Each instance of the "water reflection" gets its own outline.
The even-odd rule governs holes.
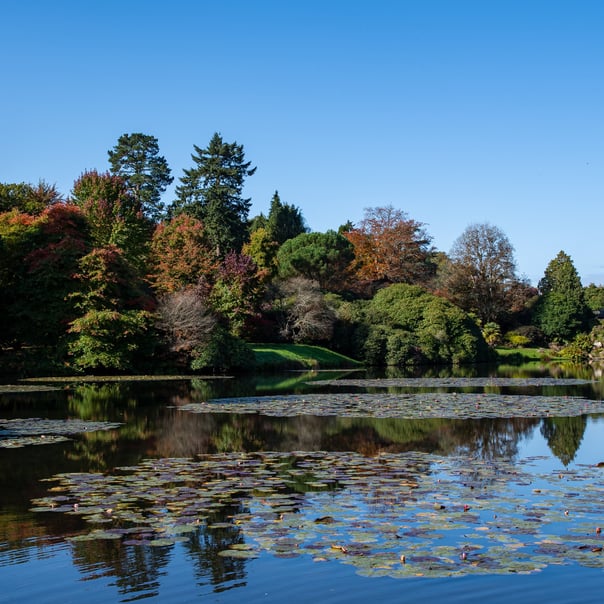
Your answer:
[[[418,451],[446,456],[464,455],[483,460],[513,460],[521,455],[523,443],[540,434],[554,456],[565,466],[571,466],[584,440],[588,417],[456,420],[442,419],[347,418],[304,416],[284,418],[245,414],[194,414],[178,411],[180,405],[214,398],[253,395],[336,391],[331,387],[310,387],[307,382],[347,376],[343,373],[314,373],[247,377],[240,379],[201,379],[147,383],[129,382],[69,384],[58,392],[18,393],[0,395],[0,418],[29,417],[62,418],[122,422],[118,430],[80,434],[68,443],[0,451],[0,569],[11,565],[39,563],[39,552],[54,547],[58,539],[81,532],[85,528],[81,518],[63,514],[33,514],[28,511],[32,499],[43,496],[49,484],[39,481],[62,472],[112,472],[114,467],[137,464],[145,458],[192,458],[201,454],[268,451],[282,452],[299,451],[355,452],[367,456]],[[74,565],[85,579],[113,578],[121,596],[130,599],[157,594],[174,552],[173,546],[153,547],[124,546],[119,539],[72,543],[70,550]],[[250,510],[242,502],[231,502],[216,509],[205,524],[180,545],[192,566],[199,585],[211,585],[215,591],[246,585],[246,561],[217,554],[244,539],[235,526],[206,528]],[[535,394],[565,394],[600,400],[604,395],[604,381],[578,386],[508,389],[471,388],[466,391]],[[542,366],[522,369],[505,367],[498,372],[472,367],[456,369],[457,377],[487,375],[532,377],[545,374]],[[554,376],[594,379],[590,368],[553,367]],[[451,377],[450,369],[432,369],[421,377]],[[414,377],[408,372],[398,372],[388,377]]]

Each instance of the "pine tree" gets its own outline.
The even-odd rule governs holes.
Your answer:
[[[171,172],[165,158],[159,155],[159,148],[157,139],[152,136],[139,133],[121,135],[117,144],[108,154],[112,174],[121,177],[130,192],[138,202],[145,216],[156,223],[163,214],[164,207],[161,201],[161,195],[172,182]]]
[[[195,146],[192,156],[195,166],[184,171],[184,176],[180,178],[181,184],[176,189],[177,198],[173,204],[172,213],[184,212],[202,221],[208,237],[212,244],[218,257],[224,258],[229,251],[240,251],[247,237],[247,221],[251,200],[241,197],[245,178],[254,174],[256,169],[250,167],[252,162],[246,162],[243,146],[236,143],[226,143],[219,134],[215,132],[206,150]]]

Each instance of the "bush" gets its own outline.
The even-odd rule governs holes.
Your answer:
[[[428,361],[434,363],[465,363],[486,360],[489,356],[489,350],[476,323],[463,311],[448,301],[433,295],[417,286],[395,284],[379,291],[368,305],[365,314],[365,322],[371,326],[365,345],[364,356],[368,365],[391,364],[400,365],[417,364]]]
[[[525,326],[520,326],[506,334],[505,338],[513,347],[536,346],[543,346],[547,343],[544,334],[538,327],[530,325],[523,325]],[[526,340],[510,339],[510,336],[522,336]]]
[[[401,330],[397,330],[387,335],[386,346],[386,355],[385,360],[387,366],[404,366],[420,364],[425,359],[419,347],[417,336],[409,332]]]
[[[511,347],[516,348],[521,348],[526,347],[530,345],[530,339],[526,336],[521,335],[517,333],[509,332],[506,336],[506,341]]]
[[[78,369],[129,371],[137,367],[137,360],[142,354],[149,355],[153,343],[151,326],[153,317],[150,312],[133,310],[121,312],[113,310],[92,310],[72,322],[69,331],[73,338],[68,345],[69,354],[73,357],[73,365]]]
[[[253,350],[246,342],[230,333],[224,327],[218,326],[214,329],[209,342],[204,346],[197,349],[194,357],[191,363],[191,368],[196,371],[206,369],[221,372],[234,369],[252,369],[255,363],[255,356]]]

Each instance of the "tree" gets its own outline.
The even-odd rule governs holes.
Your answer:
[[[424,283],[434,272],[434,267],[430,261],[431,251],[431,238],[420,223],[408,218],[406,213],[389,206],[365,209],[365,216],[358,227],[345,230],[343,234],[354,246],[356,272],[360,279],[372,281],[383,281],[393,283]]]
[[[292,239],[287,240],[278,250],[277,257],[279,276],[285,279],[297,276],[302,276],[308,279],[317,281],[322,289],[337,290],[342,288],[348,276],[349,266],[354,257],[353,247],[347,239],[333,230],[329,230],[325,233],[303,233]]]
[[[223,259],[229,251],[240,251],[247,237],[247,221],[251,200],[242,197],[242,190],[246,177],[254,175],[256,168],[251,168],[251,162],[246,162],[243,146],[236,143],[226,143],[219,134],[215,132],[206,150],[195,145],[192,157],[195,164],[193,168],[184,171],[184,176],[180,178],[181,185],[176,188],[177,197],[172,208],[172,213],[177,214],[183,211],[202,221],[217,256]]]
[[[112,174],[122,178],[128,190],[136,200],[144,215],[153,222],[157,222],[164,212],[164,205],[161,201],[161,195],[173,181],[171,171],[165,158],[159,155],[158,141],[155,137],[139,133],[120,135],[116,146],[108,152],[109,160]]]
[[[26,183],[0,183],[0,212],[7,212],[15,209],[22,212],[34,215],[38,215],[50,206],[63,201],[62,197],[54,185],[50,185],[41,179],[36,187]]]
[[[120,248],[131,262],[140,269],[145,265],[147,254],[147,244],[150,233],[148,224],[142,215],[140,203],[129,191],[123,179],[108,172],[100,173],[93,169],[84,173],[75,181],[69,202],[79,206],[87,218],[94,248],[114,245]]]
[[[588,331],[594,323],[594,314],[585,301],[585,294],[578,274],[570,257],[564,251],[560,251],[556,257],[548,264],[543,277],[538,284],[538,288],[541,295],[536,305],[535,314],[536,324],[550,341],[559,342],[569,341],[580,332]]]
[[[469,225],[454,243],[450,255],[450,263],[444,284],[446,296],[466,311],[475,313],[482,323],[498,322],[510,306],[510,291],[517,280],[515,273],[516,268],[512,244],[500,228],[486,223]]]
[[[209,283],[213,281],[218,265],[213,253],[206,231],[202,222],[188,215],[183,213],[157,226],[152,237],[150,249],[150,260],[151,270],[149,279],[158,292],[167,293],[176,292],[186,287],[198,285],[202,281]]]
[[[260,227],[253,231],[250,235],[250,240],[242,247],[242,252],[252,258],[262,275],[268,278],[274,274],[276,270],[276,256],[278,249],[278,243],[272,239],[266,228]]]
[[[295,277],[284,282],[280,288],[284,296],[284,319],[280,334],[288,340],[292,340],[297,343],[316,343],[329,341],[332,335],[336,317],[334,310],[329,306],[317,282],[303,277]]]
[[[80,314],[70,323],[69,330],[71,338],[68,344],[69,353],[73,359],[73,365],[79,369],[89,369],[126,371],[135,368],[142,357],[151,355],[152,347],[153,300],[138,275],[118,246],[109,245],[94,249],[79,261],[79,273],[75,276],[80,282],[80,288],[70,296]]]
[[[271,239],[281,245],[286,241],[308,231],[300,209],[293,205],[281,202],[278,192],[275,191],[266,223],[266,227]]]
[[[17,345],[52,345],[56,348],[58,341],[65,333],[68,323],[75,315],[69,297],[75,286],[74,275],[77,271],[79,259],[89,251],[90,245],[86,220],[79,208],[63,203],[48,206],[38,217],[16,211],[0,214],[0,240],[2,244],[0,259],[0,320],[2,324],[2,339]]]
[[[157,311],[158,325],[168,346],[169,351],[183,361],[188,367],[192,356],[195,351],[210,341],[216,321],[209,311],[198,291],[193,286],[176,292],[165,294],[159,299]]]
[[[258,315],[258,309],[263,291],[257,267],[251,257],[244,254],[229,252],[218,268],[216,281],[212,289],[209,299],[213,309],[217,313],[224,319],[233,335],[240,337],[249,331],[247,328],[250,321]]]
[[[466,313],[448,301],[434,295],[419,286],[404,284],[394,284],[378,291],[365,310],[365,323],[368,328],[368,335],[364,347],[366,361],[372,364],[402,365],[419,363],[428,361],[432,363],[466,363],[489,359],[488,348],[477,326]]]
[[[585,299],[587,304],[594,312],[598,312],[604,309],[604,286],[600,285],[596,286],[594,283],[590,283],[587,287],[584,288]]]

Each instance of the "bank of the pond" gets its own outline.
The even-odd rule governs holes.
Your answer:
[[[296,369],[335,369],[360,367],[361,363],[349,357],[319,346],[296,344],[256,344],[252,346],[255,355],[256,368],[263,370]]]

